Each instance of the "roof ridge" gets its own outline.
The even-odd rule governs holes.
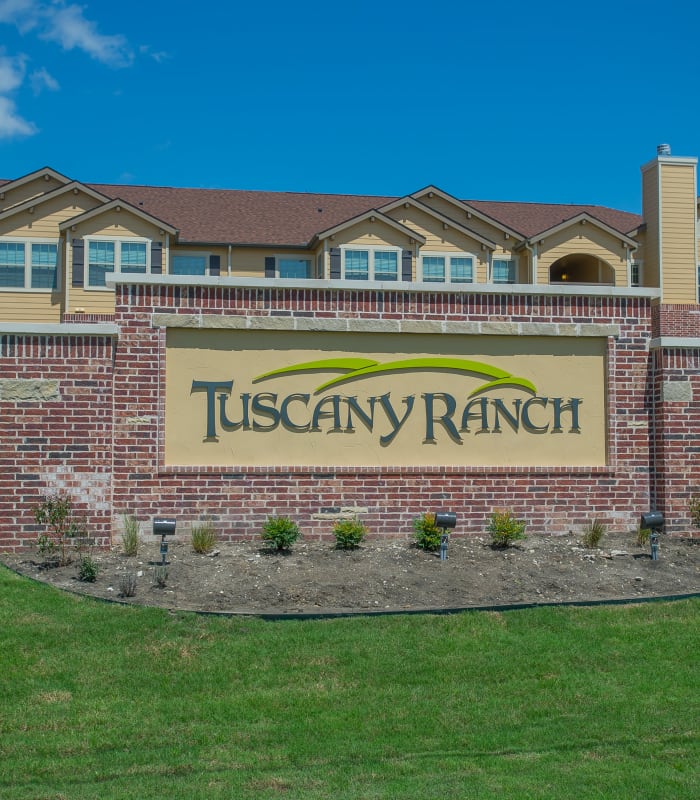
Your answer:
[[[229,188],[215,187],[192,187],[149,184],[129,184],[94,182],[82,182],[86,185],[93,187],[97,186],[110,187],[116,190],[120,188],[135,189],[148,189],[182,191],[222,192],[244,194],[244,193],[253,194],[287,195],[313,197],[346,197],[368,199],[375,198],[382,201],[398,199],[405,195],[386,195],[303,191],[252,189]]]

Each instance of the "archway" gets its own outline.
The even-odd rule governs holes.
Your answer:
[[[549,284],[561,284],[566,283],[608,285],[615,285],[615,274],[613,269],[608,263],[593,255],[581,253],[567,255],[560,258],[551,265],[549,271]]]

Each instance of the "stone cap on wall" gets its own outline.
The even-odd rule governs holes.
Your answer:
[[[230,288],[331,290],[359,292],[364,291],[378,291],[435,294],[478,294],[619,297],[659,299],[662,293],[659,289],[589,285],[510,284],[455,284],[391,281],[369,281],[269,278],[220,277],[154,275],[137,275],[131,274],[108,277],[105,284],[110,287],[125,285],[156,285],[187,287],[215,287]]]

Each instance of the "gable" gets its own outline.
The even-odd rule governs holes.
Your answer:
[[[423,249],[427,250],[464,251],[475,252],[485,249],[494,249],[494,243],[479,236],[450,221],[448,217],[442,216],[438,217],[431,213],[431,209],[423,209],[412,203],[400,203],[386,213],[406,227],[414,231],[424,239]]]
[[[69,179],[48,168],[7,183],[0,188],[0,212],[55,190],[70,182]]]
[[[58,238],[60,233],[59,226],[67,220],[93,208],[99,203],[91,194],[76,188],[75,191],[59,191],[37,198],[36,204],[29,201],[0,214],[0,235],[11,235],[46,238]]]

